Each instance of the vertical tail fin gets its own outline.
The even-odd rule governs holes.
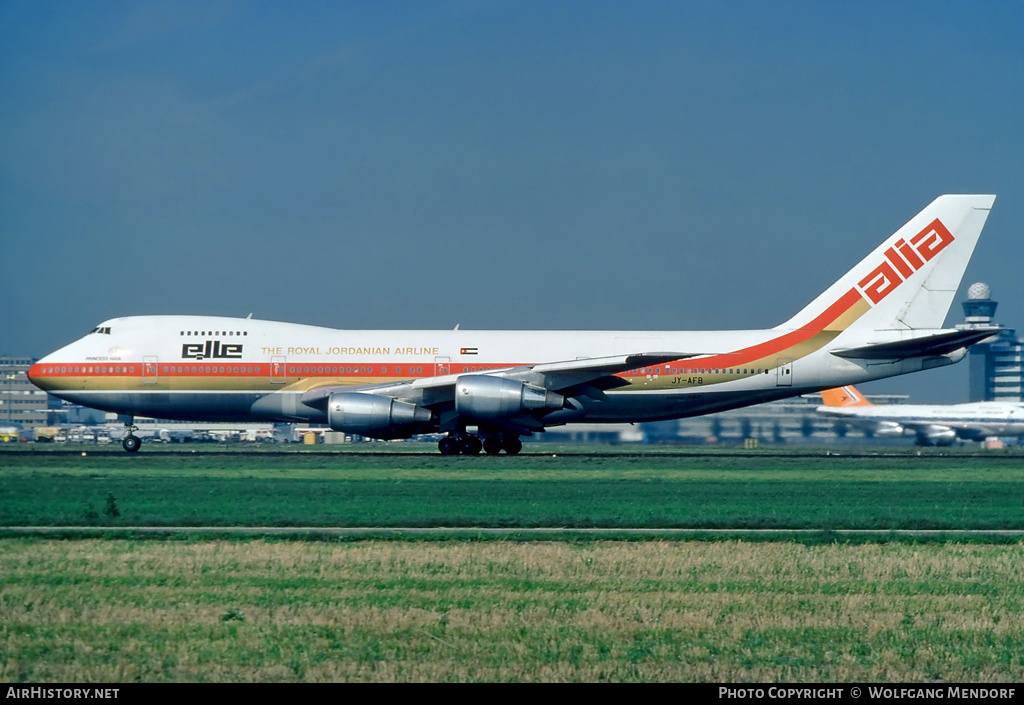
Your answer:
[[[945,195],[937,198],[828,289],[778,329],[800,329],[827,315],[829,322],[825,329],[838,332],[854,327],[864,330],[905,330],[941,328],[995,199],[994,195]]]
[[[851,385],[848,385],[843,387],[825,390],[821,392],[823,404],[828,407],[853,407],[874,406],[870,402],[865,399],[862,394]]]

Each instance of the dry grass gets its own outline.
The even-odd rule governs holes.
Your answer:
[[[37,682],[214,681],[635,681],[1020,681],[1023,677],[1024,546],[866,545],[862,546],[679,542],[607,543],[425,543],[169,542],[0,540],[0,680]]]

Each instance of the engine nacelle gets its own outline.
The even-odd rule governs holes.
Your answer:
[[[900,437],[905,434],[905,430],[900,423],[883,421],[878,423],[874,431],[873,435],[877,437]]]
[[[939,426],[930,426],[921,433],[927,443],[939,446],[951,445],[956,441],[957,435],[953,429]]]
[[[433,416],[429,410],[411,403],[373,394],[340,392],[331,394],[328,400],[328,423],[331,429],[376,438],[393,438],[408,437],[431,422]]]
[[[565,403],[565,397],[561,394],[513,380],[485,375],[463,375],[456,380],[455,391],[455,408],[459,415],[481,421],[494,420],[516,416],[523,413],[554,411],[562,409]]]

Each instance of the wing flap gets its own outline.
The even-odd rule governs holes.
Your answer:
[[[542,363],[530,366],[533,371],[543,374],[563,373],[600,370],[601,374],[611,374],[649,365],[719,353],[650,352],[597,358],[586,358],[567,361],[548,363]]]
[[[591,384],[596,387],[607,389],[622,385],[609,377],[618,373],[647,366],[708,355],[717,353],[647,352],[624,355],[540,364],[531,366],[528,373],[523,375],[523,381],[530,381],[552,391],[563,391],[579,385]]]

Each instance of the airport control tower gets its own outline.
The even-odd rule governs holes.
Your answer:
[[[999,326],[1001,331],[972,346],[969,353],[969,401],[1021,401],[1024,388],[1024,375],[1022,365],[1022,355],[1024,344],[1016,335],[1015,330]],[[968,329],[998,325],[991,322],[999,303],[991,299],[990,287],[984,283],[978,282],[969,287],[967,301],[962,304],[966,318],[965,322],[957,325],[957,329]]]

